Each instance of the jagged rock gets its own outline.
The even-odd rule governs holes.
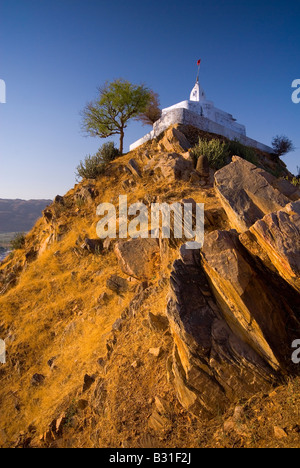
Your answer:
[[[285,438],[289,437],[288,436],[285,430],[278,426],[274,426],[274,436],[279,439]]]
[[[291,200],[296,201],[300,199],[300,189],[289,182],[288,180],[284,179],[277,179],[276,177],[272,176],[271,175],[272,179],[269,179],[273,187],[277,189],[283,194]]]
[[[137,239],[131,239],[127,241],[120,241],[116,243],[114,249],[122,269],[125,273],[139,279],[150,279],[153,275],[159,254],[159,246],[156,239],[145,239],[139,238]]]
[[[263,262],[271,269],[273,265],[280,275],[297,290],[300,292],[300,201],[286,205],[288,206],[278,212],[267,215],[262,219],[258,221],[251,227],[249,231],[240,236],[241,242],[253,253],[260,257]]]
[[[270,389],[278,379],[281,371],[290,368],[290,348],[291,338],[285,324],[289,323],[298,328],[291,312],[291,302],[287,303],[280,293],[272,289],[269,282],[260,278],[257,272],[244,256],[244,249],[239,243],[237,234],[233,232],[214,232],[207,235],[201,254],[202,258],[195,252],[193,256],[183,257],[187,263],[181,260],[175,261],[171,278],[171,292],[167,310],[175,346],[172,367],[175,388],[180,402],[186,408],[198,416],[210,416],[226,409],[231,401],[249,397],[256,392]],[[207,276],[214,290],[208,285]],[[218,302],[213,299],[214,294]]]
[[[108,237],[103,241],[103,249],[110,251],[113,249],[114,239],[112,239]]]
[[[170,153],[166,154],[162,154],[153,168],[154,172],[160,171],[163,178],[170,182],[174,182],[177,180],[189,181],[191,174],[194,169],[192,161],[186,159],[181,155],[177,153]]]
[[[163,432],[164,432],[170,429],[171,423],[169,419],[162,415],[161,415],[155,410],[150,417],[148,423],[150,428],[151,428],[156,431]]]
[[[170,411],[169,405],[167,401],[160,397],[157,397],[156,395],[154,402],[157,410],[160,415],[165,415],[169,413]]]
[[[97,301],[100,306],[106,305],[109,301],[109,297],[107,293],[105,292],[103,293],[99,296],[99,297]]]
[[[290,368],[290,344],[293,339],[293,335],[289,334],[287,324],[288,322],[292,328],[300,331],[299,324],[291,310],[296,310],[297,305],[294,299],[283,297],[277,284],[272,284],[272,278],[266,277],[258,270],[244,251],[243,247],[239,241],[238,236],[234,231],[215,231],[206,235],[204,247],[201,251],[201,255],[204,269],[212,287],[215,296],[228,324],[234,328],[235,332],[243,341],[247,341],[256,352],[275,370]],[[272,314],[267,313],[272,310]]]
[[[31,386],[37,387],[43,384],[45,380],[45,376],[41,374],[35,373],[37,374],[34,374],[31,380]]]
[[[241,232],[248,230],[253,224],[267,214],[277,211],[291,201],[270,184],[270,175],[249,162],[235,155],[232,159],[232,163],[217,171],[215,175],[215,186],[216,192],[229,218],[232,227]]]
[[[162,349],[159,347],[155,348],[150,348],[149,351],[150,354],[155,357],[158,358],[160,357],[162,353]]]
[[[173,127],[170,127],[164,134],[162,141],[160,142],[160,146],[163,148],[168,152],[172,152],[181,153],[186,152],[191,148],[191,144],[183,133],[177,129]]]
[[[82,186],[78,192],[76,193],[74,197],[77,202],[85,203],[89,203],[93,201],[97,195],[98,192],[93,184],[87,184],[89,185]]]
[[[135,159],[131,159],[126,166],[133,175],[139,178],[142,176],[140,169]]]
[[[103,249],[103,241],[100,239],[93,239],[85,238],[84,242],[81,246],[82,249],[92,253],[101,253]]]
[[[165,332],[169,327],[169,323],[167,317],[165,317],[161,315],[155,315],[150,312],[149,312],[148,316],[149,322],[151,328],[156,331]]]
[[[57,358],[56,356],[54,357],[53,357],[50,359],[49,359],[47,363],[50,368],[53,369],[55,367],[54,364],[54,363]]]
[[[116,275],[112,275],[107,281],[107,287],[118,294],[125,293],[127,292],[129,288],[128,283],[125,279],[120,277]]]

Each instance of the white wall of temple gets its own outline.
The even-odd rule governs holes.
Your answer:
[[[246,135],[246,130],[245,126],[236,122],[232,115],[226,112],[221,110],[214,107],[214,102],[205,100],[201,102],[195,101],[185,100],[162,110],[162,116],[164,116],[171,111],[182,108],[189,110],[201,116],[203,116],[221,125],[237,132],[243,135]]]
[[[236,139],[246,146],[250,146],[266,152],[272,153],[272,149],[268,146],[258,142],[248,137],[240,131],[238,131],[233,127],[223,125],[192,111],[187,108],[179,107],[176,105],[168,108],[168,112],[163,113],[161,118],[153,125],[153,130],[142,138],[130,145],[130,151],[150,140],[158,136],[170,126],[174,124],[179,123],[186,125],[191,125],[204,131],[224,136],[231,140]],[[183,103],[189,102],[191,101],[183,101]],[[235,125],[239,125],[234,122]]]

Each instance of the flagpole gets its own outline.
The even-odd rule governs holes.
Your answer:
[[[198,68],[196,80],[196,84],[199,80],[199,76],[200,68],[201,60],[197,62],[198,64]]]

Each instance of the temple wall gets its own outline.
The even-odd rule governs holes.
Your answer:
[[[130,145],[130,151],[145,143],[145,142],[157,137],[171,125],[180,123],[186,125],[191,125],[204,131],[224,136],[231,140],[237,139],[239,141],[244,145],[253,147],[272,154],[273,151],[270,147],[254,140],[239,132],[211,120],[185,108],[177,108],[177,105],[176,105],[169,108],[168,112],[164,113],[161,118],[153,126],[153,130],[142,138]],[[184,103],[190,101],[182,101]]]

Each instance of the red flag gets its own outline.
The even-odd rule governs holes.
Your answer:
[[[200,58],[197,62],[197,66],[200,66],[201,60]]]

